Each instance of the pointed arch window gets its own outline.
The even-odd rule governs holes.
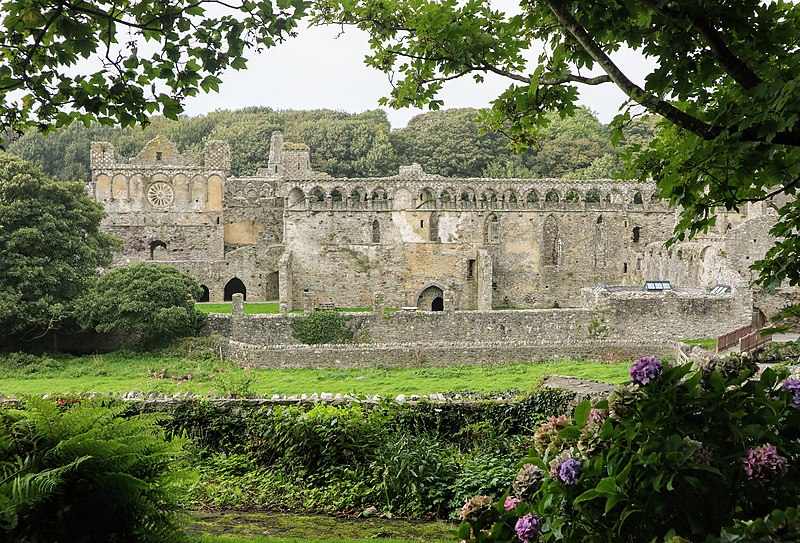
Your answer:
[[[371,235],[372,243],[380,243],[381,239],[380,226],[378,219],[374,219],[372,223],[372,231]]]

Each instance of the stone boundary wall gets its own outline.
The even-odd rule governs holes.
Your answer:
[[[352,325],[364,342],[371,344],[419,344],[457,342],[465,343],[527,341],[579,341],[589,339],[589,326],[596,317],[594,309],[576,309],[540,310],[506,310],[423,312],[405,312],[401,311],[379,315],[367,312],[345,313],[353,319]],[[303,318],[302,314],[263,314],[242,316],[220,315],[209,316],[208,330],[240,342],[264,346],[303,345],[292,336],[291,321],[296,318]]]
[[[676,347],[674,342],[651,342],[623,340],[546,341],[534,342],[516,341],[494,342],[475,342],[401,343],[346,345],[258,345],[231,340],[229,344],[228,357],[237,363],[258,368],[314,369],[333,368],[410,367],[491,364],[527,361],[542,361],[563,358],[608,361],[637,358],[642,356],[675,357]]]

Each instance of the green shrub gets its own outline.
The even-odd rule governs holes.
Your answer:
[[[291,323],[293,336],[300,341],[305,344],[348,343],[353,341],[354,333],[349,326],[350,318],[335,310],[316,311],[306,317],[293,319]]]
[[[182,539],[176,503],[185,474],[175,469],[175,461],[181,454],[182,440],[167,440],[154,415],[123,416],[124,406],[97,400],[52,403],[38,398],[26,398],[24,410],[0,410],[0,521],[0,537],[3,541],[60,543],[153,542],[163,543]]]
[[[205,323],[206,315],[195,309],[195,302],[202,292],[196,280],[189,275],[167,265],[141,263],[112,270],[100,277],[95,286],[83,299],[80,313],[83,326],[101,332],[123,331],[139,338],[143,346],[166,343],[178,337],[196,334]]]
[[[720,534],[722,528],[769,514],[777,504],[796,504],[800,485],[800,473],[795,467],[800,457],[800,380],[781,381],[777,373],[767,368],[758,380],[749,380],[750,373],[743,364],[739,372],[732,366],[694,370],[688,365],[666,368],[653,358],[638,360],[630,372],[635,381],[620,387],[591,411],[588,400],[576,407],[573,418],[552,418],[537,431],[531,451],[514,487],[522,502],[505,511],[505,496],[493,504],[481,499],[465,506],[460,536],[466,540],[471,534],[477,541],[508,542],[518,540],[515,525],[533,527],[524,536],[530,540],[539,527],[538,541],[624,542],[659,541],[680,537],[693,542]]]

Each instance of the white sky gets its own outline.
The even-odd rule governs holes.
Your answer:
[[[266,106],[275,109],[312,109],[325,108],[355,113],[378,108],[378,98],[389,95],[391,88],[388,78],[382,73],[363,64],[363,58],[369,51],[366,34],[354,28],[347,28],[344,34],[337,38],[341,28],[333,26],[303,28],[297,37],[259,54],[251,53],[247,70],[225,72],[219,93],[204,94],[188,99],[186,103],[186,115],[195,116],[218,109],[238,109],[249,106]],[[497,76],[488,76],[484,84],[478,84],[468,77],[447,83],[440,95],[446,108],[465,107],[485,107],[511,83]],[[596,112],[602,122],[608,122],[617,112],[625,97],[612,83],[598,86],[585,88],[581,95],[581,102]],[[628,49],[613,57],[629,77],[640,83],[653,64]],[[393,128],[403,128],[410,118],[420,113],[418,109],[395,110],[385,108]]]

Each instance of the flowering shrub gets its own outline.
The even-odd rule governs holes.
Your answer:
[[[694,369],[689,365],[668,367],[652,357],[638,359],[629,371],[632,380],[592,407],[587,400],[576,407],[571,418],[550,418],[536,434],[532,451],[524,460],[511,489],[485,509],[461,523],[459,537],[480,542],[524,542],[541,541],[596,542],[713,541],[724,529],[735,530],[744,522],[769,515],[775,507],[797,504],[800,487],[800,473],[796,468],[800,450],[800,382],[782,379],[769,368],[755,381],[750,370],[720,371],[728,366]]]

